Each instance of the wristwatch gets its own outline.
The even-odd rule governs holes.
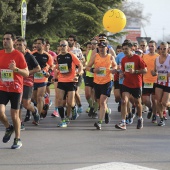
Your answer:
[[[19,70],[17,67],[15,70],[14,68],[14,72],[18,72]]]
[[[139,72],[139,70],[135,70],[135,74],[138,74]]]

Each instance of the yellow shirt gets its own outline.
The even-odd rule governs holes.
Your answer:
[[[89,50],[88,54],[86,58],[87,64],[89,62],[91,57],[92,51],[93,50]],[[92,73],[88,71],[86,71],[86,76],[91,77],[93,77],[93,73]]]

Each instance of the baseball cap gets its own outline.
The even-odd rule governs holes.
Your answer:
[[[104,34],[99,34],[99,41],[106,41],[107,40],[107,36]]]

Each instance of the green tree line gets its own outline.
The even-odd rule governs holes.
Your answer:
[[[108,9],[116,7],[122,3],[122,0],[87,0],[89,1],[81,0],[27,0],[27,19],[26,34],[26,38],[30,43],[34,39],[38,37],[43,37],[47,39],[52,42],[57,42],[61,39],[65,39],[71,34],[77,34],[78,40],[81,44],[87,41],[99,33],[104,31],[103,28],[102,19],[104,14]],[[21,10],[21,0],[0,0],[0,28],[1,26],[0,33],[2,36],[5,31],[13,31],[16,35],[21,36],[21,20],[20,22],[21,16],[20,12]]]

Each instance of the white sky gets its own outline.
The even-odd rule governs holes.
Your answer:
[[[160,40],[163,41],[163,40],[165,41],[170,40],[170,0],[128,0],[130,1],[139,2],[144,5],[143,14],[145,15],[149,13],[151,14],[150,20],[150,24],[145,24],[145,27],[144,27],[147,37],[152,37],[150,38],[156,41]],[[145,34],[142,28],[142,35],[140,35],[145,37]]]

